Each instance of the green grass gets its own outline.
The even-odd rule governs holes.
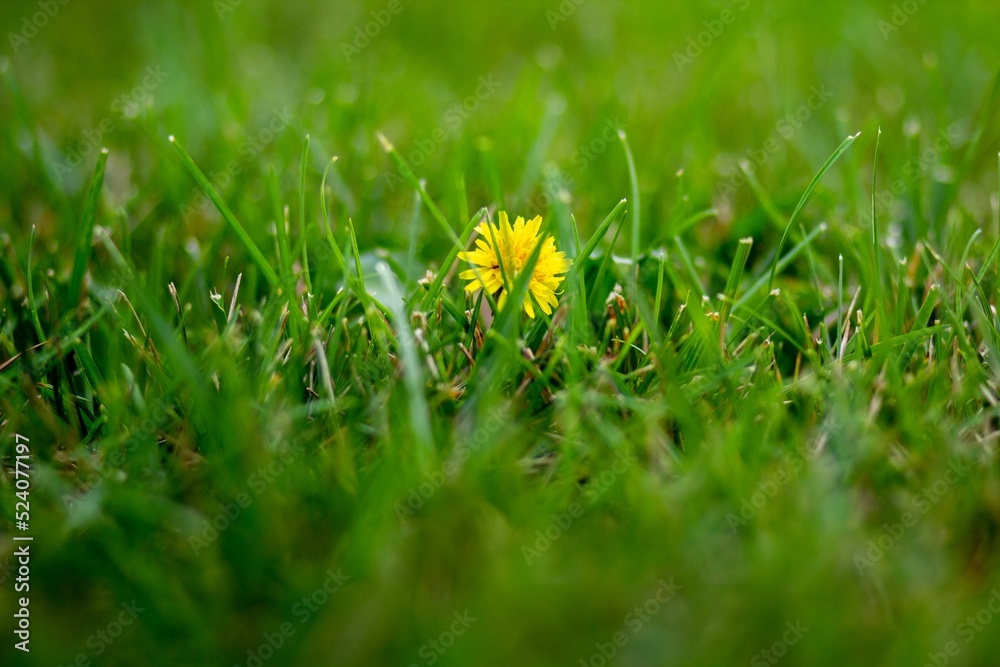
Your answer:
[[[0,663],[11,664],[295,665],[603,665],[738,665],[991,665],[1000,647],[1000,516],[1000,322],[998,318],[998,10],[986,3],[701,2],[443,3],[70,2],[49,17],[35,0],[16,0],[0,6],[0,67],[0,506]],[[543,227],[573,260],[556,314],[532,319],[465,290],[456,275],[477,223],[498,213],[544,217]],[[16,570],[16,434],[30,438],[31,654],[15,650]],[[39,11],[47,18],[31,37],[14,41]],[[524,276],[506,276],[514,293],[526,292]],[[372,20],[366,45],[351,44]]]

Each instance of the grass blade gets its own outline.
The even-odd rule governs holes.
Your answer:
[[[308,293],[312,293],[312,284],[310,272],[306,228],[306,183],[310,138],[306,135],[300,164],[299,203],[299,243],[301,247],[301,258],[303,269],[303,277]]]
[[[33,270],[33,252],[36,227],[33,225],[30,232],[29,241],[26,274],[26,280],[28,301],[31,318],[37,338],[37,343],[42,343],[46,341],[46,336],[41,326],[38,311],[37,302],[34,291]]]
[[[594,250],[605,235],[608,229],[625,207],[627,203],[627,199],[622,199],[608,215],[591,237],[586,245],[574,260],[569,273],[570,276],[576,275],[582,270],[584,261],[591,256]]]
[[[301,329],[305,324],[305,317],[297,303],[292,263],[293,259],[286,228],[284,211],[281,202],[280,187],[276,173],[272,165],[269,170],[268,178],[275,222],[279,262],[281,272],[280,278],[285,297],[289,310],[292,314],[291,324],[297,340],[301,333]]]
[[[462,246],[461,241],[443,214],[428,194],[424,185],[416,176],[411,168],[405,161],[385,135],[379,132],[377,136],[384,150],[397,167],[401,175],[415,188],[434,219],[449,238],[457,245]]]
[[[618,130],[618,137],[624,149],[628,170],[631,189],[632,207],[630,256],[633,264],[633,271],[631,277],[633,284],[638,280],[638,264],[641,230],[641,207],[637,173],[633,156],[625,130]]]
[[[779,271],[783,269],[789,264],[802,252],[807,248],[809,243],[827,229],[826,224],[822,224],[810,232],[802,241],[792,248],[786,256],[778,261],[777,266]],[[737,305],[743,305],[768,283],[768,276],[762,276],[759,280],[752,285],[737,302]],[[768,292],[773,291],[769,289]]]
[[[399,346],[404,368],[404,380],[407,390],[411,427],[416,440],[418,461],[423,468],[429,463],[430,455],[433,450],[433,437],[425,391],[425,385],[420,361],[414,339],[409,324],[408,316],[396,278],[386,263],[380,261],[376,265],[376,271],[381,278],[386,290],[397,333],[396,338]]]
[[[467,245],[476,227],[488,211],[483,207],[469,220],[464,229],[457,245],[452,248],[429,286],[425,295],[422,300],[422,307],[426,309],[439,295],[445,279],[450,272],[457,258],[458,253]]]
[[[740,240],[727,282],[719,315],[719,345],[723,354],[727,354],[725,342],[728,321],[737,290],[754,240],[748,237]]]
[[[102,187],[106,165],[109,153],[107,149],[102,149],[97,161],[84,206],[82,222],[77,241],[73,268],[69,285],[68,295],[71,302],[78,303],[81,298],[82,283],[91,257],[93,242],[92,243],[98,200]]]
[[[849,136],[827,160],[814,177],[806,189],[788,222],[777,247],[768,282],[768,292],[772,289],[774,280],[777,274],[782,251],[788,236],[797,217],[808,201],[821,179],[860,136],[860,132],[854,135]]]
[[[911,328],[911,333],[918,332],[926,327],[931,314],[939,299],[939,291],[936,285],[931,285],[923,303],[918,312]],[[898,359],[898,368],[902,371],[908,364],[919,343],[919,339],[914,339],[906,343],[906,344]]]
[[[172,134],[168,139],[175,147],[185,165],[189,170],[196,181],[216,207],[228,225],[240,240],[268,282],[273,286],[277,286],[280,282],[277,274],[243,227],[219,195],[215,188],[208,180],[202,171],[183,147],[176,140]]]
[[[871,202],[872,220],[872,250],[874,273],[874,290],[878,311],[882,315],[884,315],[885,305],[882,298],[881,271],[879,256],[879,241],[878,234],[876,194],[877,188],[877,174],[878,156],[881,134],[881,128],[879,127],[876,139],[875,150],[875,154],[873,159],[872,180],[872,198]]]

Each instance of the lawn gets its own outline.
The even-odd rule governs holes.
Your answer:
[[[1000,646],[1000,346],[999,7],[993,2],[517,0],[503,4],[400,0],[262,2],[258,0],[6,0],[0,12],[0,665],[401,665],[692,665],[995,665]]]

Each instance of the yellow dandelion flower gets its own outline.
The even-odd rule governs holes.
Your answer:
[[[468,293],[482,288],[495,297],[499,308],[504,308],[508,295],[504,283],[504,271],[511,289],[519,274],[540,242],[542,247],[531,277],[523,304],[523,310],[533,319],[535,315],[531,295],[545,314],[550,315],[558,302],[557,290],[570,266],[570,260],[566,258],[565,253],[557,251],[554,240],[551,236],[540,238],[539,231],[542,219],[539,215],[527,222],[519,216],[512,227],[506,213],[501,211],[499,215],[499,225],[483,222],[478,227],[477,250],[459,253],[459,258],[478,267],[460,273],[459,278],[469,281],[465,288]]]

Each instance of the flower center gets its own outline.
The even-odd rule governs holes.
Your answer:
[[[505,266],[512,275],[510,277],[515,278],[523,269],[525,257],[524,257],[517,253],[513,253],[510,257],[505,260]]]

